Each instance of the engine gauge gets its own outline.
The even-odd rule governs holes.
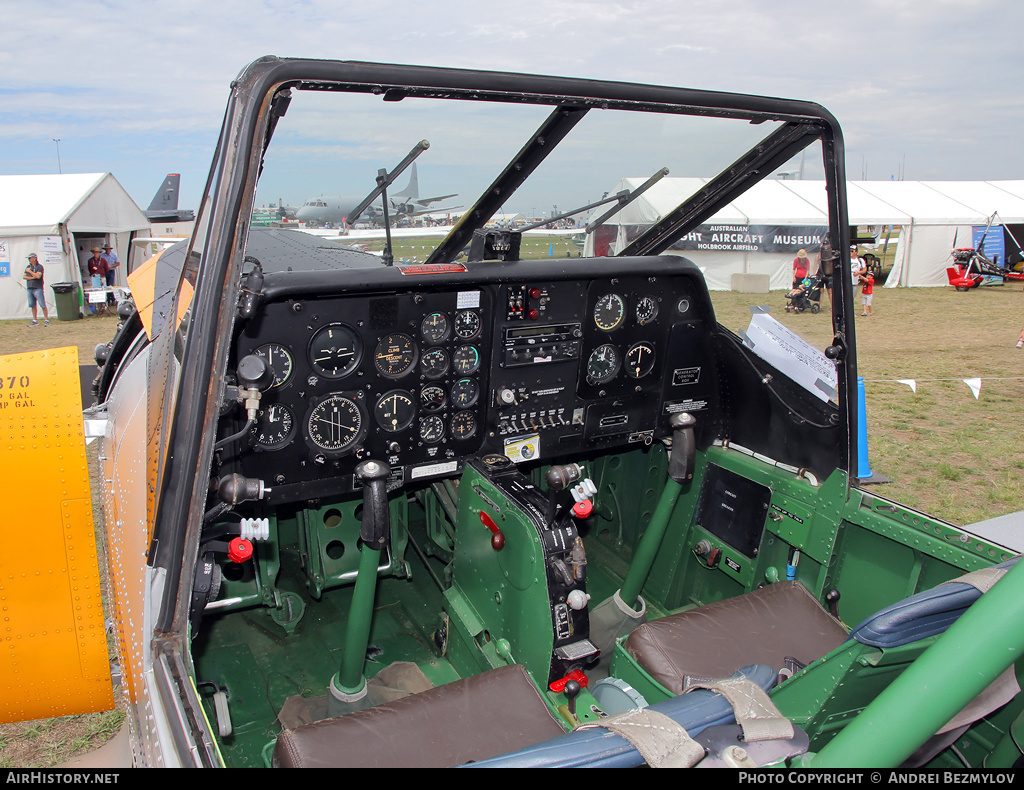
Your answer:
[[[445,432],[445,426],[443,421],[439,415],[431,415],[424,418],[420,423],[419,435],[422,440],[427,443],[432,444],[438,443],[444,438]]]
[[[360,364],[362,353],[362,345],[358,335],[350,328],[342,324],[333,324],[322,328],[313,335],[308,347],[308,353],[310,364],[317,373],[328,378],[341,378],[352,372]]]
[[[435,347],[424,352],[421,357],[420,364],[420,369],[424,376],[428,378],[438,378],[443,376],[448,370],[450,363],[448,352],[443,348],[439,347]]]
[[[445,313],[435,312],[424,317],[421,322],[420,329],[422,337],[430,344],[434,344],[442,342],[448,338],[451,330],[451,326],[448,318]]]
[[[468,378],[464,378],[456,382],[452,387],[452,400],[455,406],[460,409],[464,409],[469,408],[475,404],[479,398],[480,391],[479,386],[475,380]]]
[[[455,414],[451,421],[451,430],[452,434],[455,439],[465,440],[470,438],[477,432],[477,423],[475,413],[470,411],[463,411]]]
[[[614,345],[605,344],[594,349],[587,362],[586,371],[587,380],[592,384],[600,384],[608,382],[618,373],[621,363],[619,351]]]
[[[340,454],[354,446],[364,433],[364,421],[361,409],[354,401],[340,394],[334,394],[326,397],[315,404],[309,412],[306,422],[307,434],[313,445],[322,450]]]
[[[474,338],[480,333],[481,327],[481,319],[479,314],[471,310],[464,310],[456,313],[454,326],[455,334],[460,338],[466,340]]]
[[[293,412],[286,406],[279,404],[270,404],[258,410],[256,423],[251,430],[251,435],[255,441],[257,446],[267,450],[279,449],[288,443],[293,433],[295,425]]]
[[[475,347],[468,345],[462,345],[455,349],[452,357],[452,361],[454,369],[459,375],[468,375],[476,371],[480,365],[480,357],[479,352]]]
[[[643,341],[637,343],[630,347],[625,356],[625,371],[631,378],[638,379],[644,377],[652,371],[655,361],[655,351],[653,345],[649,342]]]
[[[390,433],[400,432],[410,426],[415,418],[416,410],[412,395],[408,392],[401,390],[393,390],[382,395],[375,404],[374,415],[378,424],[384,430]]]
[[[374,354],[374,363],[378,371],[387,377],[398,377],[408,372],[414,365],[416,361],[416,346],[412,338],[405,334],[399,333],[394,333],[383,337],[377,345]]]
[[[423,411],[430,412],[436,412],[442,410],[447,404],[447,396],[444,388],[436,384],[430,384],[422,388],[420,392],[420,407]]]
[[[638,324],[642,326],[649,324],[655,320],[658,314],[658,300],[653,296],[648,295],[640,298],[637,302],[635,309],[635,315]]]
[[[620,326],[625,316],[625,303],[622,297],[617,294],[611,293],[599,298],[594,308],[593,317],[596,326],[603,331],[611,331]]]
[[[276,343],[270,343],[255,349],[254,354],[265,360],[273,375],[273,381],[272,388],[280,387],[287,382],[291,375],[293,367],[293,359],[289,350],[283,345]]]

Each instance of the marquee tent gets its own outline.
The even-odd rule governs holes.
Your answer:
[[[91,248],[109,242],[122,261],[128,259],[132,235],[149,235],[150,222],[111,173],[88,174],[0,176],[0,319],[29,318],[23,273],[29,254],[35,252],[44,268],[46,302],[52,306],[53,294],[51,286],[57,283],[82,281],[81,267],[91,255]],[[123,285],[126,274],[122,269],[117,276],[119,285]],[[51,318],[56,315],[51,306]]]
[[[936,286],[948,284],[945,269],[951,265],[952,248],[972,246],[972,227],[985,226],[992,220],[1009,229],[1006,254],[1019,250],[1014,240],[1024,241],[1024,181],[967,182],[857,181],[847,183],[849,221],[852,226],[896,226],[890,244],[896,245],[894,265],[885,286]],[[729,290],[734,274],[766,274],[772,290],[791,287],[792,261],[799,249],[806,249],[813,261],[826,231],[827,209],[824,181],[768,179],[760,182],[674,246],[672,253],[685,255],[703,269],[711,290]],[[587,237],[587,253],[611,254],[621,249],[644,229],[687,199],[707,182],[699,178],[664,178]],[[625,178],[610,194],[639,187],[644,178]]]

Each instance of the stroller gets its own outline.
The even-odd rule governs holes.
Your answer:
[[[787,294],[788,303],[785,308],[786,312],[800,313],[808,310],[816,315],[821,310],[820,304],[821,292],[824,285],[824,275],[820,272],[801,281],[799,285]]]

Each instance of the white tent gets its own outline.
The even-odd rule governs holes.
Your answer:
[[[993,216],[1004,225],[1024,224],[1024,181],[980,182],[847,182],[849,223],[854,226],[899,226],[895,263],[885,285],[924,286],[945,285],[953,247],[972,246],[972,227],[986,225]],[[772,289],[788,288],[792,280],[792,262],[799,247],[816,254],[827,225],[827,202],[824,181],[780,180],[765,180],[725,207],[672,250],[693,260],[704,272],[711,290],[731,289],[733,274],[767,274]],[[607,222],[604,227],[588,237],[588,253],[620,250],[642,231],[695,193],[707,182],[698,178],[664,178]],[[623,178],[611,193],[640,186],[645,178]]]
[[[150,222],[111,173],[89,174],[0,176],[0,319],[22,318],[30,316],[22,275],[29,254],[35,252],[44,268],[45,295],[48,305],[52,304],[54,283],[82,282],[81,266],[91,254],[91,247],[109,242],[123,262],[129,258],[131,237],[137,233],[149,234]],[[122,266],[117,275],[119,285],[123,285],[127,273]],[[51,308],[51,319],[57,312]]]

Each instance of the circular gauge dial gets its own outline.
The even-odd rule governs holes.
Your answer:
[[[445,432],[445,428],[444,423],[440,416],[435,415],[431,415],[421,420],[419,433],[421,439],[425,442],[433,444],[439,442],[444,438]]]
[[[361,436],[363,431],[363,416],[358,404],[343,395],[332,395],[323,399],[312,408],[307,419],[307,433],[311,442],[320,449],[331,452],[344,452],[353,446]]]
[[[476,433],[477,427],[476,417],[474,412],[466,411],[455,413],[451,421],[451,431],[454,438],[462,440],[469,439]]]
[[[460,409],[465,409],[475,405],[479,397],[480,392],[479,385],[473,379],[465,378],[456,382],[452,387],[452,400],[455,406]]]
[[[409,371],[414,365],[416,361],[416,347],[412,338],[405,334],[399,333],[393,333],[382,338],[376,347],[374,354],[374,363],[378,371],[387,377],[398,377]]]
[[[641,378],[647,375],[652,371],[655,361],[655,353],[653,345],[648,342],[638,342],[627,351],[624,365],[627,375],[635,379]]]
[[[467,375],[476,371],[480,365],[480,356],[478,351],[475,347],[468,345],[462,345],[455,349],[452,357],[452,361],[454,369],[459,375]]]
[[[457,313],[455,317],[454,329],[457,336],[462,339],[471,339],[477,336],[481,329],[481,319],[478,313],[471,310],[465,310]]]
[[[411,393],[401,390],[394,390],[381,396],[376,403],[374,411],[375,418],[382,429],[390,433],[399,432],[411,426],[416,414],[416,410]]]
[[[261,346],[255,350],[253,354],[265,360],[273,375],[273,381],[272,388],[281,386],[289,380],[293,367],[293,359],[289,350],[281,344],[272,343]]]
[[[349,327],[339,324],[324,327],[316,332],[310,342],[308,349],[309,360],[313,368],[318,374],[330,378],[340,378],[352,372],[358,365],[361,359],[362,345],[357,334]]]
[[[603,331],[610,331],[618,327],[624,319],[626,311],[623,298],[617,294],[611,293],[599,298],[594,308],[593,317],[596,326]]]
[[[427,412],[436,412],[441,410],[447,405],[447,396],[444,388],[436,384],[432,384],[423,387],[420,392],[420,408]]]
[[[643,296],[638,301],[636,305],[635,312],[636,320],[641,326],[646,325],[654,321],[658,314],[658,302],[655,296]]]
[[[294,429],[294,415],[288,407],[280,404],[270,404],[257,411],[256,423],[251,430],[251,434],[258,446],[267,449],[276,449],[285,445],[292,436]]]
[[[422,320],[420,329],[422,337],[430,344],[434,344],[442,342],[448,338],[451,330],[451,326],[447,314],[436,312],[428,315]]]
[[[427,350],[422,354],[420,362],[420,369],[424,376],[428,378],[438,378],[444,375],[448,370],[450,363],[448,352],[443,348],[438,347]]]
[[[594,349],[587,362],[586,373],[588,381],[593,384],[600,384],[611,380],[618,372],[621,363],[619,351],[614,345],[605,344]]]

